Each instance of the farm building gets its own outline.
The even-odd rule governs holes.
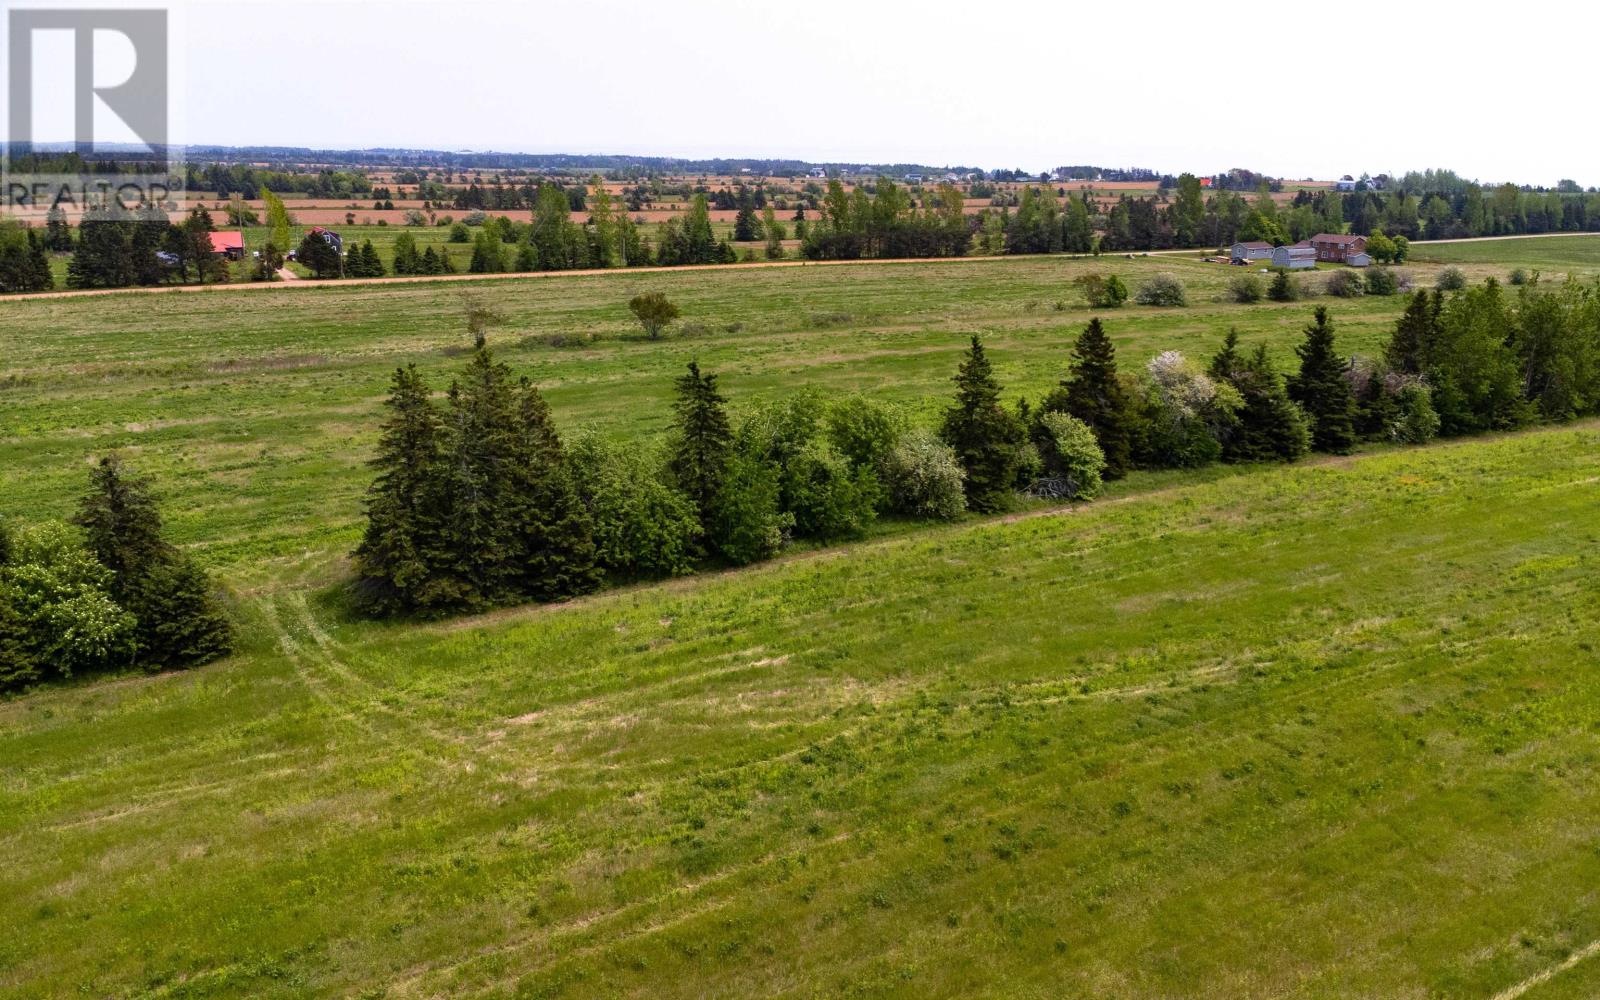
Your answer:
[[[1299,244],[1292,246],[1285,246],[1274,249],[1271,254],[1272,266],[1290,270],[1309,269],[1314,268],[1318,259],[1315,248],[1305,244]]]
[[[244,257],[244,240],[242,231],[221,231],[209,233],[212,256],[221,256],[231,260],[238,260]]]
[[[1237,242],[1232,246],[1231,259],[1235,262],[1242,262],[1271,259],[1273,252],[1272,244],[1262,241]]]
[[[1358,182],[1349,175],[1346,175],[1335,183],[1335,190],[1342,192],[1352,192],[1356,190]]]
[[[1370,255],[1364,251],[1358,251],[1347,255],[1345,259],[1346,264],[1353,267],[1367,267],[1372,263],[1372,259]]]
[[[1358,235],[1322,233],[1311,237],[1309,243],[1315,249],[1317,261],[1333,263],[1345,263],[1348,256],[1357,253],[1364,253],[1366,249],[1366,238]]]

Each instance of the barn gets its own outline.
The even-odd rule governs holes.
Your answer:
[[[1271,244],[1263,241],[1252,241],[1234,243],[1231,250],[1231,260],[1236,263],[1242,263],[1257,260],[1266,260],[1272,257],[1273,248]]]
[[[230,260],[238,260],[244,257],[244,240],[242,231],[217,231],[209,234],[212,255],[225,257]]]
[[[1315,248],[1305,244],[1279,247],[1272,251],[1271,260],[1274,267],[1291,270],[1310,269],[1315,267],[1318,259]]]

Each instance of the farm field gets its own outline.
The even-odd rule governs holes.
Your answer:
[[[477,282],[283,288],[257,291],[0,301],[0,338],[9,346],[0,378],[5,407],[0,427],[0,489],[11,507],[42,517],[68,513],[90,457],[116,448],[158,481],[176,537],[231,578],[276,573],[280,563],[328,562],[353,546],[386,382],[396,365],[416,362],[442,392],[466,349],[463,294],[502,311],[507,321],[489,335],[500,357],[544,387],[563,430],[641,437],[660,433],[669,421],[671,380],[691,358],[719,374],[734,406],[811,387],[831,394],[858,391],[906,403],[921,423],[934,424],[952,390],[950,380],[971,334],[984,336],[1009,397],[1038,397],[1063,376],[1070,344],[1089,317],[1070,281],[1086,271],[1117,272],[1132,286],[1156,272],[1178,273],[1189,285],[1190,306],[1167,310],[1128,306],[1106,317],[1125,364],[1134,366],[1169,348],[1208,358],[1231,326],[1249,343],[1265,340],[1287,368],[1312,303],[1237,305],[1220,301],[1236,270],[1181,257],[1084,260],[1024,257],[960,262],[659,273],[637,271]],[[1345,350],[1370,353],[1386,338],[1404,303],[1398,298],[1329,300]],[[645,342],[625,306],[631,295],[659,288],[683,306],[684,318],[662,342]]]
[[[56,689],[0,703],[0,820],[10,889],[0,901],[0,993],[7,996],[274,997],[905,996],[1004,996],[1489,997],[1580,957],[1600,934],[1596,642],[1600,629],[1600,526],[1594,502],[1597,423],[1260,471],[1022,520],[961,525],[663,585],[429,627],[346,624],[317,592],[245,593],[246,651],[193,672]],[[1590,958],[1525,994],[1537,998],[1587,996],[1600,971]]]
[[[1558,278],[1569,273],[1590,278],[1600,274],[1600,234],[1586,234],[1418,244],[1412,248],[1417,261],[1466,265],[1469,273],[1478,270],[1502,277],[1512,268],[1521,267],[1527,270],[1540,269],[1547,278]]]

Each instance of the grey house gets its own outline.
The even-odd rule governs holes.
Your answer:
[[[1271,252],[1272,266],[1290,270],[1311,269],[1315,267],[1317,262],[1317,252],[1315,248],[1309,245],[1280,246]]]
[[[1244,262],[1256,260],[1271,260],[1273,248],[1271,244],[1263,241],[1236,242],[1231,248],[1231,259],[1235,262]]]

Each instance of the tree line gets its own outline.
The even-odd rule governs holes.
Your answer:
[[[187,667],[225,656],[233,647],[233,629],[208,577],[197,564],[165,539],[158,507],[148,481],[127,470],[115,455],[99,461],[71,523],[45,523],[16,530],[0,521],[0,689],[12,689],[110,669]]]

